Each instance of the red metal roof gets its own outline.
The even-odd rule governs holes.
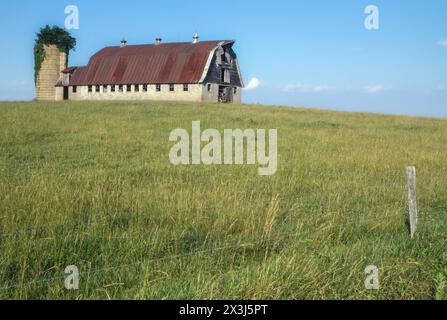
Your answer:
[[[117,46],[104,48],[92,56],[87,66],[75,69],[70,81],[70,85],[99,85],[122,84],[191,83],[197,83],[200,81],[210,54],[219,44],[226,45],[232,45],[235,41],[205,41],[196,43],[168,43],[156,45],[133,45],[122,47]]]

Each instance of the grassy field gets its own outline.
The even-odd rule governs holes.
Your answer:
[[[154,102],[80,103],[33,103],[0,103],[0,298],[13,299],[289,299],[447,299],[447,120],[431,119],[273,107]],[[257,166],[173,166],[169,161],[169,133],[176,128],[190,129],[193,120],[201,120],[202,128],[231,129],[278,128],[278,172],[272,176],[257,176]],[[406,224],[407,196],[405,169],[409,165],[417,166],[419,233],[411,240]],[[64,268],[75,264],[81,273],[79,290],[69,291],[64,288]],[[367,265],[376,265],[380,272],[380,290],[365,290],[365,270]]]

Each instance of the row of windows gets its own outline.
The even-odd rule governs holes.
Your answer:
[[[120,92],[124,92],[124,87],[126,90],[126,92],[131,92],[132,86],[132,85],[114,85],[110,85],[110,91],[115,93],[117,89],[119,93]],[[142,86],[142,92],[147,92],[150,85],[144,84]],[[107,93],[109,89],[109,85],[103,85],[103,93]],[[155,87],[156,92],[160,92],[161,90],[161,84],[156,84]],[[133,84],[134,88],[134,92],[139,92],[140,90],[140,85],[134,85]],[[169,87],[169,91],[175,91],[175,85],[170,83]],[[188,84],[183,84],[183,91],[189,91],[189,87]],[[95,88],[95,92],[100,92],[100,85],[96,85]],[[207,91],[211,93],[211,84],[207,84]],[[72,92],[75,93],[77,92],[77,86],[73,86],[72,88]],[[88,86],[88,92],[93,92],[93,86],[89,85],[91,86]],[[237,88],[235,87],[233,89],[235,95],[237,92]]]
[[[110,92],[122,92],[126,91],[127,92],[131,92],[132,90],[132,86],[134,87],[134,92],[140,92],[140,88],[143,92],[147,92],[149,88],[148,84],[139,85],[105,85],[102,86],[104,94],[105,92],[106,94],[110,88]],[[99,85],[94,86],[90,85],[88,87],[88,92],[93,92],[93,88],[96,92],[100,92],[100,90],[101,86]],[[155,86],[155,90],[160,93],[162,84],[157,84]],[[169,91],[175,91],[175,85],[173,84],[169,84]],[[188,84],[183,84],[183,91],[189,91],[189,87]],[[72,92],[75,93],[77,92],[77,86],[73,86],[72,88]]]

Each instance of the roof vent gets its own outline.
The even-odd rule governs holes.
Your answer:
[[[199,37],[197,33],[195,33],[193,37],[193,42],[194,44],[199,42]]]
[[[127,39],[126,41],[124,37],[121,41],[121,47],[125,47],[127,43]]]
[[[156,40],[155,44],[158,45],[160,45],[162,41],[161,37],[158,36],[155,40]]]

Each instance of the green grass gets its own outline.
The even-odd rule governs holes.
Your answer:
[[[273,107],[155,102],[72,102],[68,103],[0,103],[0,298],[9,299],[340,299],[447,299],[447,120]],[[257,176],[257,166],[172,166],[169,161],[169,133],[176,128],[190,129],[192,120],[200,120],[202,128],[231,129],[278,128],[278,170],[275,176]],[[411,240],[406,226],[407,198],[405,167],[416,165],[420,222],[416,238]],[[69,291],[64,288],[64,268],[69,265],[77,265],[81,273],[79,291]],[[380,291],[366,291],[364,268],[375,264],[380,270]]]

